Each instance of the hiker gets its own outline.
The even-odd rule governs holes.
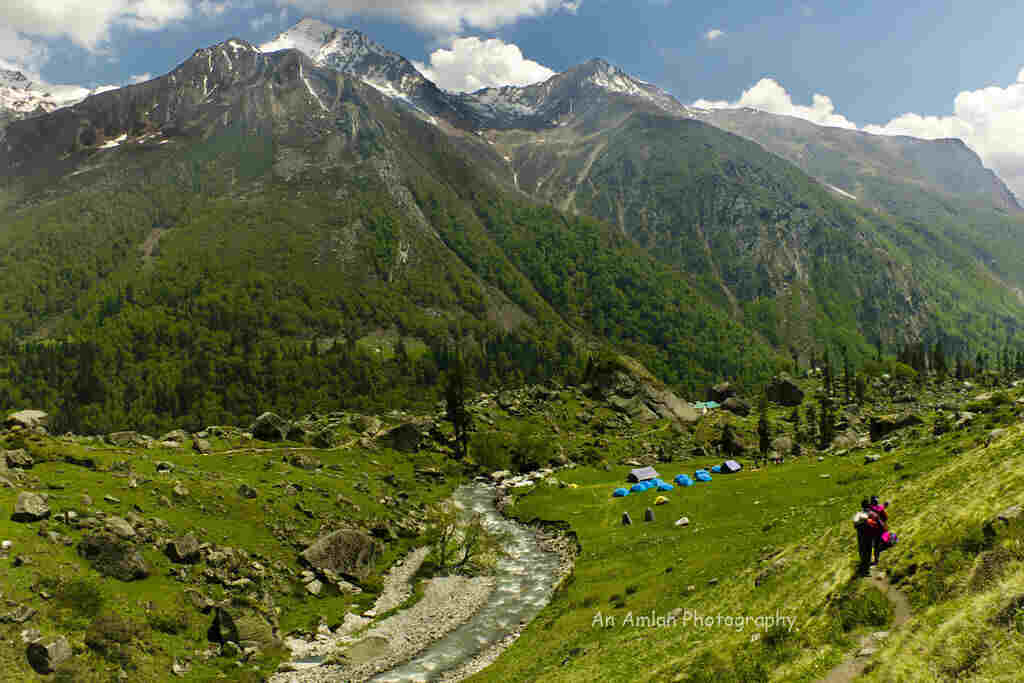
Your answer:
[[[889,502],[879,503],[878,496],[871,496],[869,503],[869,515],[873,514],[877,517],[879,526],[878,532],[873,538],[873,558],[872,565],[877,565],[881,551],[887,547],[883,542],[883,535],[889,531],[887,509]]]
[[[876,546],[876,538],[880,536],[882,532],[881,522],[877,514],[871,510],[871,500],[866,498],[861,501],[861,510],[853,517],[853,523],[857,532],[857,538],[859,558],[858,572],[859,576],[868,576],[870,571],[872,551]]]

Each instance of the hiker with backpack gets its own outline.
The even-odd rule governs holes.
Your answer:
[[[892,545],[891,539],[893,536],[889,530],[887,509],[889,502],[887,501],[883,504],[879,503],[878,497],[873,495],[869,501],[869,514],[872,513],[877,517],[881,528],[877,535],[873,538],[873,550],[874,558],[871,564],[875,565],[878,563],[880,552]]]
[[[872,560],[872,552],[876,547],[879,538],[885,530],[877,513],[871,510],[871,500],[866,498],[861,501],[861,510],[853,517],[853,523],[857,533],[857,538],[859,558],[858,572],[859,576],[869,576]]]

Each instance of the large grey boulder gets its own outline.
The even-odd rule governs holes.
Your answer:
[[[593,365],[587,379],[589,385],[588,392],[592,397],[606,401],[615,409],[626,414],[635,421],[653,421],[659,419],[669,419],[681,424],[691,424],[699,421],[699,415],[692,405],[677,396],[648,371],[644,366],[634,359],[621,355],[601,360]]]
[[[750,404],[746,401],[737,397],[729,397],[722,402],[722,408],[738,416],[746,416],[750,414],[751,410]]]
[[[104,526],[106,530],[122,539],[129,540],[135,539],[137,534],[131,523],[119,516],[111,516],[106,519]]]
[[[9,414],[4,423],[7,428],[18,427],[26,429],[34,429],[38,427],[47,427],[49,415],[43,411],[35,410],[23,410]]]
[[[722,404],[728,399],[735,396],[735,388],[728,382],[722,382],[715,385],[709,390],[708,395],[709,400]]]
[[[32,668],[39,674],[49,674],[54,672],[58,666],[73,655],[72,649],[66,637],[60,636],[52,639],[40,640],[29,643],[26,652],[27,659]]]
[[[34,458],[24,449],[5,450],[0,458],[3,462],[0,469],[12,468],[19,469],[31,469],[34,465]]]
[[[289,427],[288,422],[276,414],[271,412],[265,412],[258,417],[251,427],[250,431],[255,438],[265,441],[279,441],[284,440],[287,436]]]
[[[328,534],[319,538],[302,553],[301,558],[311,566],[322,571],[326,570],[342,575],[352,577],[358,580],[364,579],[371,571],[379,551],[378,543],[370,535],[358,530],[343,529]]]
[[[263,614],[252,607],[231,606],[219,606],[215,612],[214,620],[208,632],[209,639],[223,644],[230,642],[236,643],[242,650],[252,647],[265,651],[282,645],[276,624],[272,622]]]
[[[89,562],[94,569],[105,576],[109,576],[124,581],[145,579],[150,574],[150,568],[137,548],[130,542],[109,534],[100,533],[88,536],[81,540],[77,548],[78,553]]]
[[[415,423],[403,423],[378,436],[377,440],[380,445],[404,453],[414,453],[420,450],[423,439],[423,428]]]
[[[785,406],[798,406],[804,401],[804,392],[792,379],[788,374],[782,373],[771,380],[765,389],[768,400],[774,403]]]
[[[21,492],[18,496],[11,519],[17,522],[33,522],[42,520],[48,518],[51,512],[46,500],[42,495],[29,492]]]

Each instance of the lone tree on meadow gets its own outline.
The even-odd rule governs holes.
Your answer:
[[[455,455],[457,459],[464,459],[468,453],[468,447],[469,433],[472,417],[466,406],[467,384],[466,369],[461,350],[456,355],[448,374],[445,390],[446,407],[447,407],[446,417],[452,424],[455,435]]]
[[[768,400],[766,393],[762,393],[759,402],[759,417],[757,430],[759,439],[759,449],[762,460],[766,460],[770,446],[770,428],[767,417]]]

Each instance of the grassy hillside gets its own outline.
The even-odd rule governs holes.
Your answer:
[[[970,403],[967,391],[952,399],[948,393],[926,396],[915,408],[926,420],[925,426],[897,434],[890,447],[881,444],[809,457],[668,492],[669,504],[653,506],[654,491],[612,499],[611,490],[624,484],[628,466],[580,468],[559,478],[578,487],[516,491],[514,513],[521,519],[563,520],[577,534],[582,547],[573,578],[507,654],[473,680],[592,680],[596,678],[662,681],[816,681],[856,648],[862,634],[886,630],[892,611],[873,585],[853,577],[856,554],[851,517],[861,498],[875,493],[892,501],[891,524],[901,537],[900,545],[884,554],[881,567],[910,598],[915,612],[907,624],[890,635],[870,664],[868,680],[1012,680],[1019,662],[1017,614],[1024,561],[1016,525],[988,539],[981,528],[999,512],[1024,499],[1019,443],[1024,434],[1013,400],[1018,394]],[[969,426],[933,438],[931,431],[938,405],[981,411]],[[717,462],[711,457],[654,465],[665,478]],[[738,617],[792,616],[795,626],[763,627]],[[786,432],[783,410],[774,411],[774,426]],[[658,627],[657,618],[676,614],[676,624]],[[712,618],[712,624],[695,624],[686,614]],[[642,522],[647,506],[655,510],[655,522]],[[631,527],[620,524],[624,511],[634,519]],[[865,463],[868,452],[883,456],[877,462]],[[688,516],[690,525],[676,528],[674,521]],[[886,411],[884,397],[876,397],[878,411]],[[636,620],[655,616],[653,627]],[[741,431],[754,425],[739,419]],[[696,433],[710,428],[704,419]]]

